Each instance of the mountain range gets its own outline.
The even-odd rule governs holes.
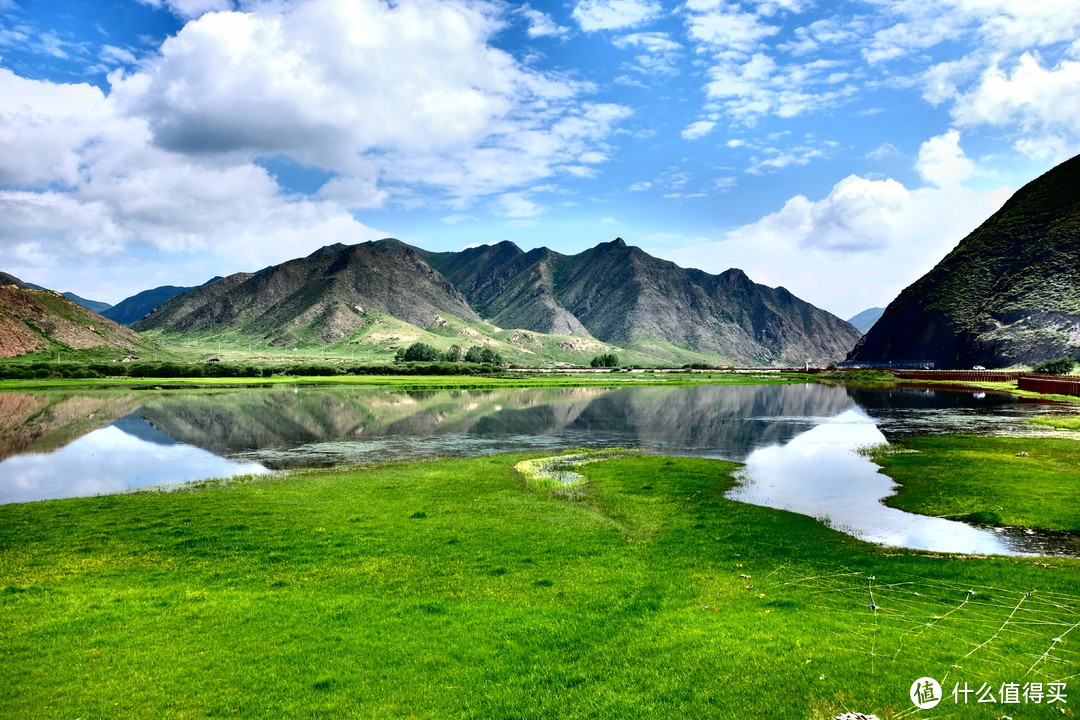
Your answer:
[[[127,298],[113,306],[109,306],[104,310],[95,310],[105,317],[124,325],[130,325],[144,317],[153,310],[160,305],[176,296],[201,286],[186,287],[167,285],[143,291]],[[216,277],[204,284],[209,284],[222,278]],[[77,302],[77,298],[71,298]]]
[[[857,363],[907,362],[934,363],[939,368],[983,366],[990,368],[1033,363],[1059,356],[1080,357],[1080,155],[1065,162],[1019,189],[998,211],[965,238],[928,273],[903,291],[852,351],[848,360]]]
[[[541,247],[527,252],[509,241],[455,252],[430,252],[390,239],[352,245],[336,244],[256,273],[240,273],[193,288],[167,286],[146,291],[104,310],[155,340],[228,340],[239,346],[358,347],[373,357],[386,356],[416,340],[447,346],[487,345],[520,360],[588,362],[590,355],[617,349],[631,362],[707,362],[751,365],[823,364],[843,358],[861,364],[913,362],[948,367],[1029,365],[1061,354],[1080,358],[1080,159],[1068,160],[1020,189],[1003,207],[964,239],[926,275],[904,290],[884,311],[875,307],[852,318],[859,328],[801,300],[784,289],[756,284],[737,268],[715,275],[655,258],[617,238],[572,256]],[[108,346],[127,351],[147,344],[145,339],[77,305],[93,301],[35,288],[4,272],[0,275],[0,357],[40,350]]]
[[[657,359],[671,359],[687,352],[740,365],[823,363],[842,358],[858,339],[860,333],[846,322],[795,297],[788,290],[756,284],[737,268],[716,276],[656,258],[618,238],[573,256],[541,248],[526,252],[509,242],[446,253],[427,252],[393,239],[350,245],[335,244],[254,274],[239,273],[172,298],[131,327],[168,341],[171,336],[202,336],[222,333],[276,346],[359,342],[358,338],[391,320],[430,332],[491,344],[509,340],[502,328],[531,333],[564,337],[567,349],[599,350],[607,346],[631,349]],[[380,339],[401,341],[401,332],[380,335]]]

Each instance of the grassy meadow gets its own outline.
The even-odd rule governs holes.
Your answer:
[[[1080,443],[1070,439],[1047,437],[995,437],[947,436],[916,438],[904,442],[901,447],[912,452],[886,454],[875,459],[888,475],[901,485],[899,492],[886,500],[886,504],[903,510],[985,524],[1016,526],[1080,534]]]
[[[527,480],[514,467],[535,453],[304,472],[179,490],[0,506],[0,718],[830,718],[842,711],[873,712],[883,718],[1073,717],[1075,700],[1066,705],[954,704],[951,695],[932,713],[914,713],[907,691],[916,677],[933,676],[950,692],[956,683],[1063,682],[1077,685],[1080,561],[1066,559],[970,558],[877,548],[828,529],[806,517],[724,500],[735,465],[715,460],[622,456],[579,466],[585,480],[573,500]]]

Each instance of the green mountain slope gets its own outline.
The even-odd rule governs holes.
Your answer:
[[[445,313],[471,322],[480,319],[450,283],[427,264],[414,249],[393,239],[338,248],[323,248],[309,256],[274,266],[255,274],[237,274],[172,299],[132,326],[138,331],[157,330],[168,333],[218,333],[231,330],[277,345],[291,345],[301,341],[331,344],[366,328],[365,312],[381,312],[422,328],[433,324]]]
[[[933,361],[938,367],[1003,366],[1034,363],[1047,358],[1065,355],[1080,357],[1080,155],[1060,165],[1020,189],[999,211],[966,237],[935,268],[902,292],[848,358],[855,362],[908,361]]]
[[[99,301],[89,300],[71,292],[63,292],[61,294],[79,305],[96,313],[101,314],[113,306],[108,303]],[[8,273],[0,273],[0,284],[15,284],[19,286],[37,290],[49,290],[51,289],[32,283],[24,283]]]
[[[103,349],[120,355],[155,350],[155,345],[128,329],[100,316],[58,293],[48,290],[37,290],[12,283],[0,286],[0,357],[12,357],[38,351]]]

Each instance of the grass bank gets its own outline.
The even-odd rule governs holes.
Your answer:
[[[887,474],[902,486],[899,492],[885,501],[888,505],[911,512],[994,525],[1018,526],[1080,533],[1080,444],[1072,439],[954,436],[918,438],[904,441],[901,447],[914,452],[876,456],[875,460]]]
[[[0,507],[0,652],[6,676],[0,687],[0,716],[26,718],[447,718],[830,718],[846,709],[893,717],[913,709],[907,694],[914,679],[932,675],[950,691],[955,683],[1058,682],[1075,675],[1080,657],[1073,637],[1054,642],[1076,627],[1080,562],[1071,560],[967,559],[879,549],[825,528],[807,517],[726,501],[733,464],[710,460],[643,457],[611,459],[578,467],[586,480],[574,502],[531,489],[514,468],[527,454],[302,473],[178,492],[111,496]],[[950,717],[994,718],[1015,707],[989,704],[956,708],[950,695],[943,706]]]
[[[1033,418],[1029,421],[1033,424],[1068,430],[1080,430],[1080,415],[1075,416],[1054,416]]]

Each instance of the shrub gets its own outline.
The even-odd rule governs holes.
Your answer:
[[[498,365],[503,363],[503,357],[497,352],[487,347],[473,346],[465,353],[464,361],[472,363]]]
[[[297,365],[281,371],[281,374],[291,376],[332,376],[344,374],[340,368],[331,366],[319,365]]]
[[[421,342],[417,342],[409,346],[402,355],[401,359],[406,362],[434,362],[440,360],[440,352],[431,346]]]
[[[24,365],[11,364],[0,366],[0,378],[5,379],[32,379],[31,371]]]
[[[457,362],[461,359],[462,353],[461,348],[456,345],[451,345],[445,352],[441,354],[441,360],[448,362]]]
[[[596,368],[613,368],[618,367],[619,363],[617,356],[613,353],[606,353],[593,357],[590,363],[591,367]]]
[[[1033,372],[1039,374],[1062,375],[1068,374],[1074,369],[1076,362],[1072,357],[1060,357],[1058,358],[1045,360],[1037,364],[1032,368]]]

